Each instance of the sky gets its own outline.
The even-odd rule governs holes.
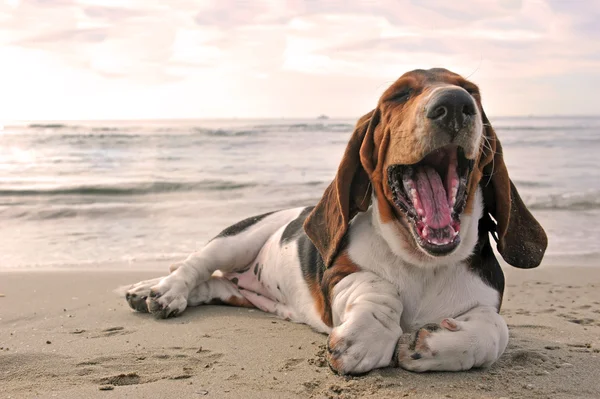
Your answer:
[[[468,78],[480,86],[486,111],[489,115],[600,115],[600,103],[597,99],[600,83],[600,0],[492,0],[470,1],[427,0],[95,0],[0,0],[0,120],[141,119],[168,118],[289,118],[312,117],[324,114],[334,117],[357,117],[371,110],[386,87],[405,72],[418,68],[445,67]]]

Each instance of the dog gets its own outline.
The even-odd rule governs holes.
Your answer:
[[[499,314],[504,288],[504,275],[491,247],[490,234],[497,243],[497,250],[507,263],[522,269],[539,266],[547,246],[547,235],[525,206],[507,172],[500,143],[482,107],[478,86],[449,70],[437,69],[408,71],[384,91],[375,109],[358,120],[335,176],[316,206],[283,210],[248,218],[222,231],[202,249],[170,267],[169,276],[134,284],[127,290],[126,299],[132,309],[164,318],[180,315],[187,307],[216,303],[255,308],[295,322],[304,323],[328,335],[326,356],[331,369],[340,374],[361,374],[377,368],[393,366],[419,372],[434,370],[456,371],[490,366],[504,353],[509,337],[507,324]]]

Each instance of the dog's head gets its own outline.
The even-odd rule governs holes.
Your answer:
[[[487,232],[496,230],[499,252],[510,265],[523,268],[536,267],[541,262],[547,243],[547,238],[542,228],[525,207],[509,177],[503,158],[501,145],[483,110],[478,87],[460,76],[444,69],[414,70],[404,74],[383,93],[376,108],[359,120],[349,142],[335,178],[305,223],[306,232],[320,252],[326,265],[330,265],[339,250],[350,221],[359,212],[365,212],[372,203],[382,227],[392,231],[396,241],[390,246],[398,248],[415,264],[433,263],[459,252],[462,259],[470,255],[477,239],[487,239]],[[479,224],[486,232],[471,231],[472,242],[462,243],[461,239],[468,229],[476,230],[481,216],[488,222]],[[483,194],[484,209],[475,209],[479,186]]]

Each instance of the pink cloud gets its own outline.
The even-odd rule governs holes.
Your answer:
[[[566,8],[560,1],[507,0],[495,1],[449,2],[440,0],[410,1],[321,0],[201,1],[185,0],[157,3],[140,0],[14,0],[0,4],[0,56],[6,55],[0,68],[0,84],[16,88],[32,79],[27,74],[46,74],[50,67],[68,81],[72,70],[88,83],[116,80],[122,93],[127,93],[132,99],[142,95],[141,87],[181,97],[195,92],[196,109],[208,110],[212,91],[226,87],[235,106],[222,106],[233,115],[246,115],[249,109],[257,116],[269,116],[275,108],[298,116],[324,112],[355,115],[365,108],[364,104],[374,100],[385,85],[407,70],[419,67],[445,66],[465,75],[477,70],[474,78],[484,88],[491,87],[495,94],[487,97],[497,113],[545,113],[548,109],[502,91],[501,80],[515,82],[513,86],[560,97],[559,82],[574,74],[596,76],[600,61],[600,29],[596,29],[594,16],[600,16],[600,6],[576,2]],[[312,101],[292,101],[293,107],[282,106],[281,99],[288,92],[280,87],[289,87],[306,94],[318,93]],[[600,109],[581,99],[582,104],[568,104],[560,109],[572,112],[583,109],[597,113]],[[30,59],[46,60],[37,64],[21,68]],[[347,97],[348,87],[356,87],[354,99]],[[182,102],[170,115],[189,107]],[[7,109],[24,112],[7,102]],[[68,110],[70,98],[61,98]],[[114,113],[127,113],[115,108]]]

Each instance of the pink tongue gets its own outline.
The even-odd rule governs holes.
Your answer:
[[[419,197],[424,213],[424,221],[430,228],[439,229],[448,226],[451,222],[451,211],[448,202],[448,197],[443,183],[440,176],[435,169],[429,166],[418,167],[416,175],[416,185]]]

